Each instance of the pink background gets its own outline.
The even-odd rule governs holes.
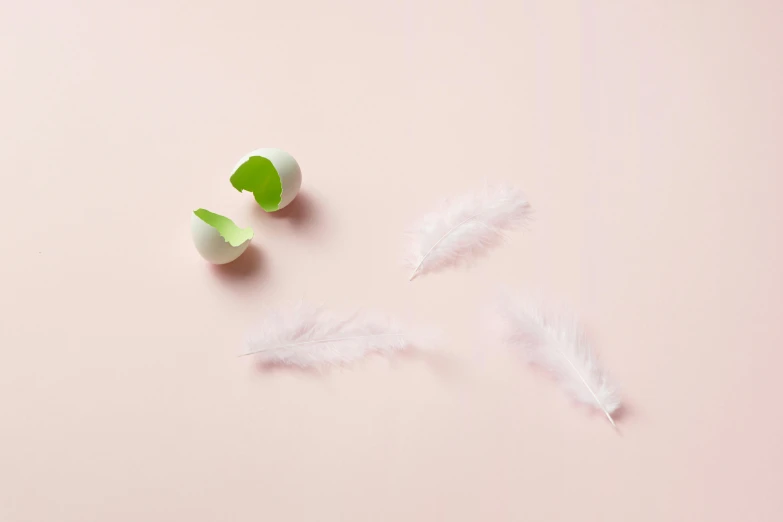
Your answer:
[[[783,251],[780,246],[783,113],[783,9],[779,1],[366,1],[2,1],[0,9],[0,212],[2,223],[0,290],[0,520],[9,522],[302,521],[778,521],[782,519]],[[440,327],[447,337],[439,357],[370,362],[357,369],[316,376],[292,372],[261,373],[240,353],[242,337],[265,308],[304,298],[342,310],[363,306]],[[618,435],[604,419],[572,405],[558,389],[483,336],[477,317],[488,291],[502,285],[537,292],[580,311],[629,406]],[[410,284],[401,263],[405,227],[444,196],[471,191],[485,180],[514,182],[525,190],[536,210],[534,224],[473,269],[423,277]],[[231,168],[243,154],[262,145],[288,149],[304,168],[303,194],[283,215],[265,215],[227,183]],[[201,206],[256,229],[255,248],[229,269],[214,269],[200,259],[189,241],[190,212]]]

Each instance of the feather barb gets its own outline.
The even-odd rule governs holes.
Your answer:
[[[387,355],[409,348],[413,345],[411,332],[388,318],[359,313],[344,317],[327,314],[322,308],[300,304],[292,309],[269,313],[259,324],[256,330],[247,340],[247,351],[240,356],[255,355],[264,364],[297,366],[303,368],[321,366],[335,366],[351,364],[373,353]]]
[[[488,188],[481,192],[468,195],[443,205],[441,209],[427,214],[411,233],[412,241],[408,264],[412,271],[409,282],[420,275],[452,265],[464,264],[482,255],[505,239],[504,231],[513,229],[530,216],[530,205],[516,188],[501,186]]]
[[[568,317],[548,316],[528,303],[504,298],[499,305],[499,324],[502,339],[505,343],[521,352],[530,363],[547,370],[560,385],[577,401],[592,407],[602,412],[616,430],[617,426],[612,414],[620,407],[619,394],[604,370],[576,320]]]

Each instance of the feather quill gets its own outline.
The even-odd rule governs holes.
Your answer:
[[[568,316],[547,316],[540,309],[527,303],[505,298],[499,303],[501,332],[503,339],[509,346],[519,349],[531,364],[538,366],[548,371],[574,399],[600,411],[606,416],[611,424],[617,428],[612,415],[620,406],[620,399],[616,389],[601,366],[592,348],[585,338],[583,331],[575,318]]]
[[[438,270],[447,266],[466,263],[484,254],[504,239],[504,232],[512,229],[524,222],[530,213],[530,205],[518,189],[506,186],[488,187],[478,193],[467,195],[453,201],[446,201],[441,208],[424,216],[418,225],[411,231],[412,241],[408,264],[413,271],[410,280],[422,274]]]
[[[256,330],[247,340],[247,351],[242,355],[255,355],[263,364],[294,366],[305,368],[324,366],[342,366],[351,364],[373,353],[387,355],[412,347],[413,341],[410,333],[391,319],[359,312],[343,317],[327,314],[323,308],[301,304],[292,309],[272,312],[262,319]]]

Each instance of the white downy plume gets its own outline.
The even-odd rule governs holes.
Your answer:
[[[612,385],[587,341],[581,328],[575,318],[566,316],[554,317],[544,315],[539,308],[530,304],[505,297],[499,301],[499,319],[498,323],[503,339],[509,346],[519,349],[529,362],[546,370],[558,381],[573,398],[603,412],[615,428],[616,426],[611,414],[620,407],[620,400],[616,388]]]
[[[247,341],[247,352],[242,355],[254,355],[264,364],[296,366],[302,368],[322,366],[341,366],[348,365],[372,353],[386,355],[413,347],[411,333],[390,319],[359,312],[347,316],[339,317],[328,314],[320,307],[299,304],[291,309],[271,312],[264,318]]]
[[[419,224],[411,231],[412,241],[408,264],[413,271],[410,280],[421,274],[437,270],[444,267],[468,262],[481,255],[504,239],[503,232],[513,229],[524,221],[530,215],[530,205],[518,189],[506,186],[488,187],[477,193],[468,195],[453,201],[448,201],[438,210],[425,215]]]

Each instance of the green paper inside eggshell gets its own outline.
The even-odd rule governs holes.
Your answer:
[[[230,219],[221,215],[211,212],[202,208],[194,211],[194,214],[206,223],[216,229],[220,236],[224,238],[232,247],[236,247],[253,238],[254,233],[250,227],[243,229],[239,227]]]
[[[252,192],[256,201],[265,211],[270,212],[278,210],[282,195],[282,186],[279,174],[270,160],[260,156],[252,156],[237,168],[230,178],[231,185],[240,192],[245,191]]]

